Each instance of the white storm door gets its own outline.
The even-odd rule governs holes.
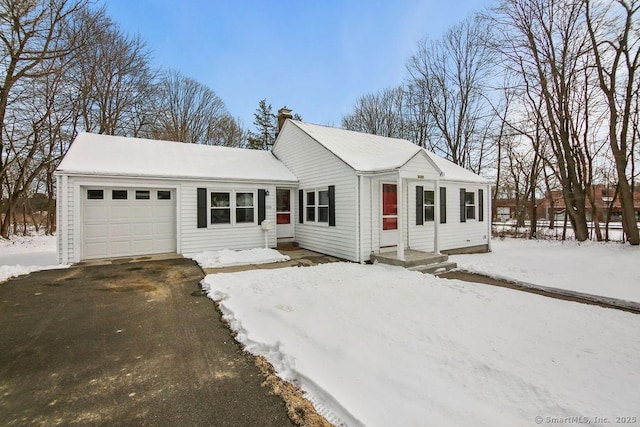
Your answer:
[[[393,247],[397,246],[398,213],[397,208],[398,201],[397,196],[397,184],[393,183],[382,183],[381,190],[381,214],[380,245],[381,248],[388,247]]]
[[[288,188],[276,188],[276,234],[278,239],[294,239],[294,228],[292,212],[292,190]]]

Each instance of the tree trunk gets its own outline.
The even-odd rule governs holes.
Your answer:
[[[595,200],[595,190],[591,185],[587,192],[589,203],[592,209],[592,221],[594,228],[596,239],[598,241],[602,241],[602,235],[599,224],[599,212]]]
[[[533,239],[537,238],[537,210],[535,192],[532,192],[531,200],[530,215],[530,228],[529,239]]]
[[[627,241],[632,245],[640,245],[640,235],[637,224],[633,198],[633,192],[625,176],[620,180],[620,173],[618,173],[619,181],[620,199],[622,214],[622,219],[623,229],[627,237]]]

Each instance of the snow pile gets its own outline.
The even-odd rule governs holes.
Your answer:
[[[56,249],[56,236],[47,236],[37,235],[35,236],[12,236],[11,240],[0,239],[0,283],[4,282],[9,279],[21,275],[28,274],[35,271],[58,268],[65,268],[69,266],[58,264],[58,259]]]
[[[638,415],[640,368],[640,316],[614,310],[551,299],[514,290],[441,279],[396,267],[336,263],[309,267],[208,275],[202,283],[211,298],[218,300],[226,320],[237,333],[237,339],[252,353],[265,356],[274,366],[280,376],[299,385],[322,414],[335,424],[378,426],[401,425],[493,426],[534,425],[536,417],[602,416],[612,420],[621,414]]]
[[[261,264],[289,261],[290,257],[282,254],[273,249],[261,248],[254,248],[254,249],[235,251],[231,250],[211,251],[202,252],[185,256],[194,260],[203,268],[215,268],[238,265]]]
[[[502,240],[491,240],[492,253],[483,254],[463,255],[450,256],[450,260],[456,262],[459,268],[499,278],[504,278],[549,287],[553,287],[619,299],[640,302],[640,247],[633,247],[628,244],[566,241],[566,242],[506,238]]]

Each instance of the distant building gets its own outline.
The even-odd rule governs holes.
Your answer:
[[[621,204],[619,198],[614,199],[615,193],[615,187],[598,184],[592,186],[591,189],[595,202],[597,214],[597,220],[604,223],[607,219],[607,212],[611,211],[610,222],[621,222],[622,215]],[[566,209],[565,203],[561,190],[549,192],[551,197],[546,196],[536,200],[536,205],[537,219],[542,220],[549,220],[554,215],[556,221],[563,221]],[[494,221],[504,221],[517,218],[517,209],[524,209],[525,219],[529,220],[530,206],[531,200],[519,200],[518,204],[514,198],[498,199],[495,204],[493,212],[493,217]],[[636,220],[640,220],[640,191],[634,191],[634,207],[636,214]],[[594,215],[591,202],[587,199],[585,202],[587,221],[593,220]]]

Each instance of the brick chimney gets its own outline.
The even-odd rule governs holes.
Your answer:
[[[277,118],[278,122],[278,133],[279,133],[283,126],[287,118],[288,119],[292,119],[293,117],[291,113],[292,111],[285,106],[285,107],[279,109],[278,112]]]

